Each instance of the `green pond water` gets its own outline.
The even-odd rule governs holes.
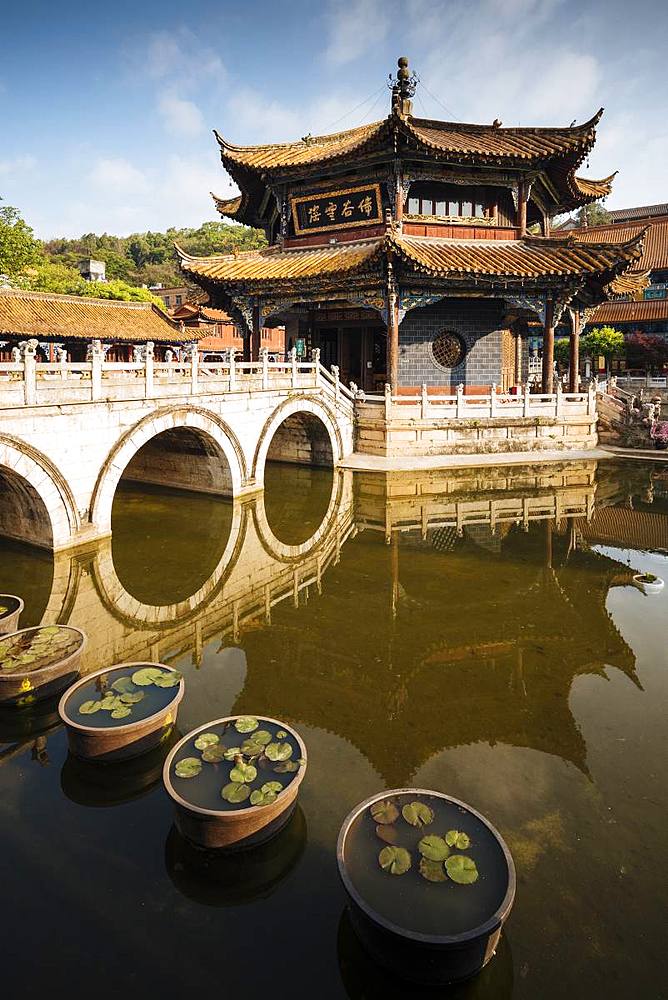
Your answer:
[[[84,671],[130,661],[166,663],[183,672],[187,683],[176,726],[182,734],[226,715],[266,715],[296,728],[308,747],[308,766],[295,814],[276,840],[234,863],[190,848],[174,829],[172,804],[160,784],[164,749],[111,771],[73,760],[51,702],[23,712],[0,710],[0,868],[4,899],[2,991],[9,998],[211,995],[338,998],[449,997],[483,1000],[668,997],[665,870],[668,849],[668,589],[647,596],[631,580],[640,571],[668,579],[668,465],[589,461],[566,466],[453,471],[419,478],[270,466],[264,496],[243,505],[167,490],[121,485],[113,509],[113,540],[57,556],[0,540],[0,592],[21,595],[26,605],[19,626],[66,623],[87,631]],[[471,804],[500,829],[517,866],[517,899],[496,957],[476,980],[450,991],[419,991],[385,975],[362,952],[348,922],[334,851],[341,822],[358,802],[380,791],[410,786],[439,790]],[[486,874],[485,858],[471,848],[482,877],[473,885],[428,884],[429,890],[476,892]],[[401,887],[409,875],[386,876]]]

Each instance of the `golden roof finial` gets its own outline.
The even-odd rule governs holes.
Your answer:
[[[398,67],[396,79],[390,75],[389,83],[392,93],[392,112],[404,116],[410,115],[412,111],[412,98],[416,90],[418,79],[414,72],[409,71],[409,61],[407,57],[403,56],[398,58]]]

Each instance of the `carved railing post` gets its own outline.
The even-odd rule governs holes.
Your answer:
[[[235,348],[231,348],[229,352],[229,385],[230,391],[234,391],[237,387],[236,366],[236,352]]]
[[[38,342],[35,338],[19,343],[19,348],[24,369],[23,373],[24,379],[24,401],[26,405],[34,405],[36,401],[36,350],[38,346]]]
[[[421,390],[421,418],[426,419],[428,415],[429,402],[428,397],[427,387],[426,383],[422,383]]]
[[[456,417],[459,418],[464,416],[464,383],[459,383],[456,388]]]
[[[493,417],[496,415],[497,393],[497,384],[492,382],[490,389],[491,389],[490,400],[490,416]]]
[[[338,403],[340,396],[340,371],[339,366],[335,365],[331,365],[331,371],[334,378],[334,388],[335,398]]]
[[[524,388],[523,409],[523,416],[528,417],[530,414],[530,405],[531,397],[530,384],[528,380]]]
[[[91,341],[90,355],[91,361],[91,399],[95,401],[102,397],[102,367],[104,358],[104,354],[101,342],[98,338]]]
[[[63,347],[58,347],[56,350],[58,360],[60,367],[60,377],[62,381],[65,381],[67,377],[67,350]]]
[[[320,364],[320,349],[315,347],[312,351],[312,358],[314,369],[314,386],[317,387],[321,385]]]
[[[556,386],[556,416],[559,417],[563,415],[564,406],[563,393],[563,388],[562,383],[560,378],[558,378]]]
[[[262,389],[266,391],[269,387],[269,362],[268,358],[269,354],[268,348],[265,347],[260,349],[260,358],[262,365]]]
[[[149,341],[144,347],[145,383],[145,397],[148,398],[152,397],[154,392],[154,343]]]
[[[596,397],[598,386],[596,378],[589,383],[588,389],[587,412],[588,416],[594,416],[596,412]]]
[[[385,417],[386,421],[390,421],[392,417],[392,388],[390,384],[386,382],[384,391],[385,411]]]
[[[199,393],[199,351],[197,343],[192,343],[186,349],[188,362],[190,365],[190,391],[193,396]]]
[[[291,384],[293,388],[297,388],[297,378],[298,374],[297,369],[297,355],[296,348],[294,347],[289,350],[289,356],[291,364]]]

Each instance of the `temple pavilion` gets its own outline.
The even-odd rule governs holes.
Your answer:
[[[391,85],[391,110],[386,118],[342,132],[269,145],[239,146],[217,134],[222,163],[241,193],[231,200],[213,197],[221,216],[265,230],[268,248],[201,259],[178,250],[183,271],[209,293],[211,306],[225,309],[245,326],[247,359],[254,360],[261,349],[260,330],[270,324],[286,326],[286,342],[302,355],[317,347],[323,364],[338,366],[342,377],[370,393],[388,383],[397,394],[426,384],[429,392],[450,391],[462,383],[467,394],[488,391],[491,383],[503,392],[527,377],[527,324],[538,321],[544,329],[543,392],[552,392],[554,327],[566,312],[571,334],[573,388],[577,388],[578,334],[591,309],[612,296],[636,292],[637,276],[625,277],[642,254],[642,233],[622,242],[582,242],[572,235],[550,234],[550,219],[608,195],[614,175],[599,181],[578,177],[577,171],[593,147],[602,110],[581,125],[551,128],[503,127],[502,123],[464,124],[414,117],[411,102],[417,82],[403,57]]]

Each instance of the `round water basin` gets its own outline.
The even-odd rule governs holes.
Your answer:
[[[22,599],[14,595],[4,594],[0,594],[0,635],[2,635],[13,632],[17,630],[20,616],[24,608],[24,603]]]
[[[177,829],[185,838],[201,848],[237,850],[252,848],[274,837],[289,820],[295,807],[299,788],[307,767],[306,748],[297,732],[281,721],[261,716],[232,716],[210,722],[190,733],[177,744],[165,762],[163,776],[165,787],[175,804]]]
[[[86,642],[85,634],[80,630],[71,626],[51,625],[24,629],[0,636],[0,703],[28,706],[36,701],[51,697],[61,691],[78,676],[81,654]]]
[[[88,675],[77,682],[61,698],[58,711],[66,727],[70,752],[77,757],[98,762],[115,763],[133,758],[152,750],[170,740],[184,692],[184,682],[180,673],[163,663],[133,662],[115,665]]]
[[[351,925],[372,958],[403,979],[426,984],[445,984],[465,980],[479,971],[493,957],[503,925],[512,907],[515,893],[515,870],[511,855],[501,836],[481,814],[463,802],[431,789],[397,789],[377,794],[356,806],[341,826],[337,847],[338,869],[348,896]]]
[[[658,594],[664,589],[664,580],[656,575],[649,573],[641,573],[633,576],[633,581],[645,594]]]

